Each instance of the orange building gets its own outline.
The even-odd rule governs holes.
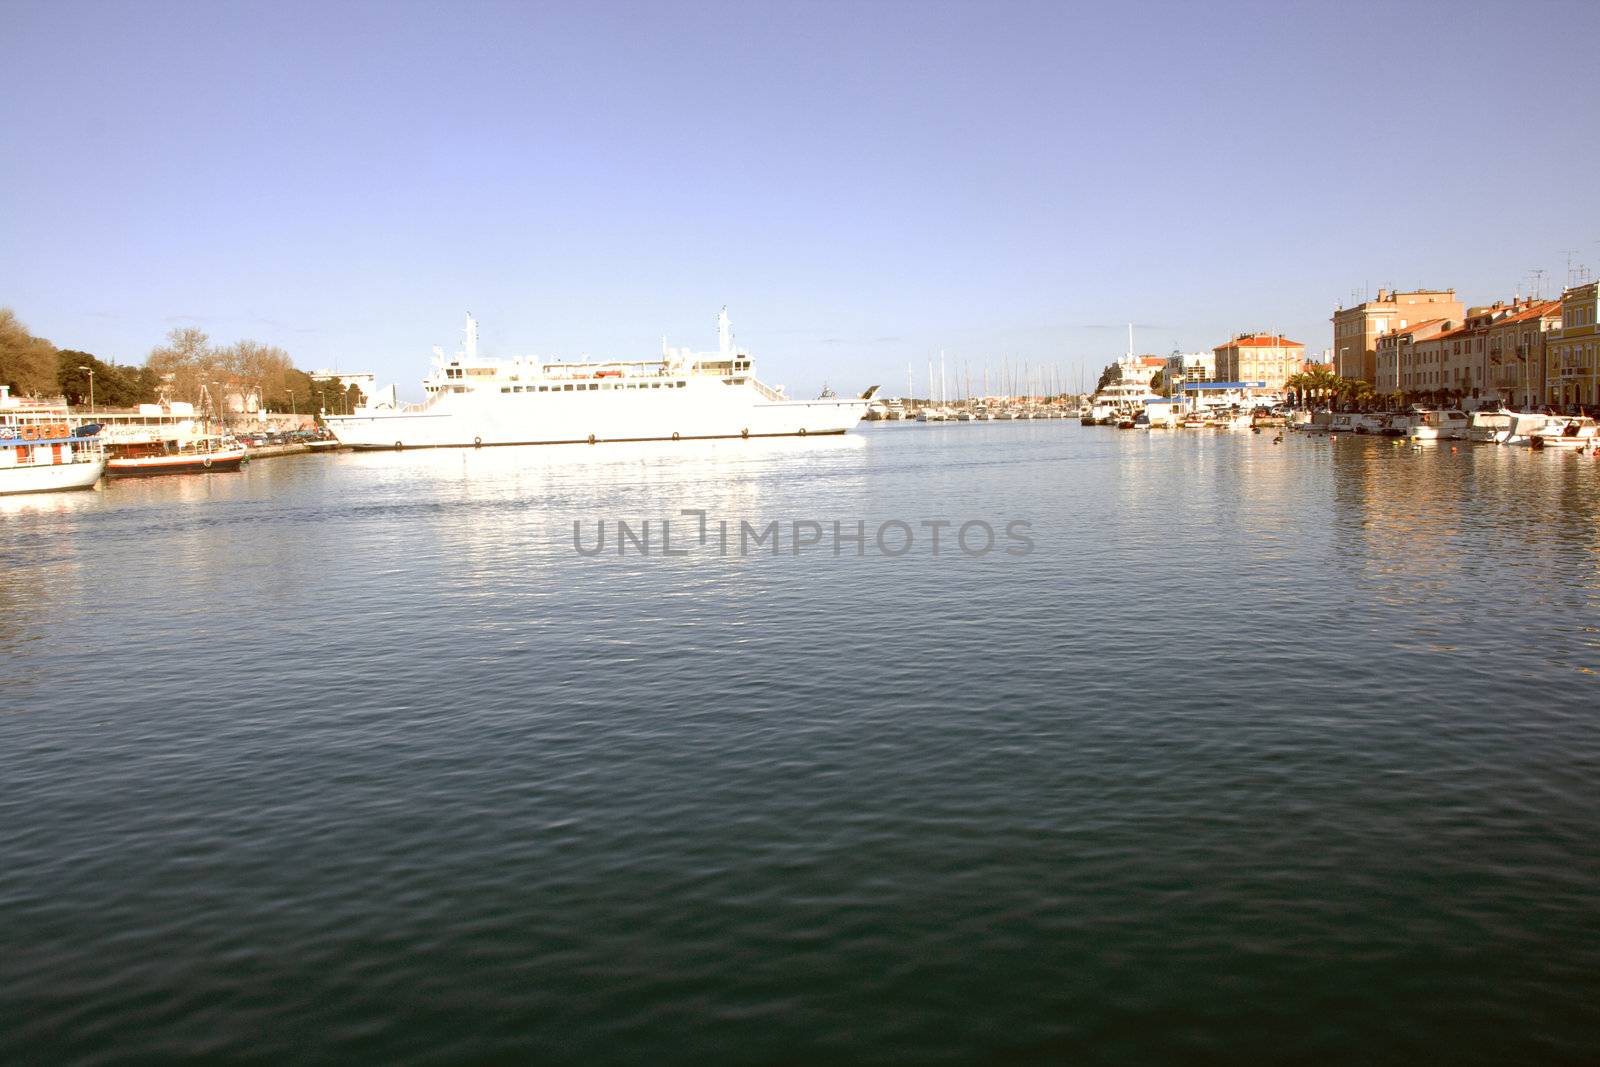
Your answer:
[[[1418,290],[1402,292],[1380,289],[1376,300],[1369,300],[1349,308],[1338,307],[1331,319],[1334,336],[1333,353],[1337,374],[1342,377],[1365,380],[1377,386],[1377,339],[1384,334],[1432,319],[1448,319],[1459,323],[1463,317],[1463,306],[1456,298],[1454,290]]]
[[[1216,378],[1220,381],[1262,381],[1264,391],[1279,392],[1284,389],[1286,379],[1303,370],[1305,346],[1276,334],[1244,333],[1215,348]]]

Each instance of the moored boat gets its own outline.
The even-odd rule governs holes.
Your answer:
[[[1504,410],[1481,409],[1470,413],[1466,439],[1479,443],[1501,443],[1508,436],[1514,413]]]
[[[1553,417],[1542,427],[1531,432],[1525,442],[1534,449],[1582,449],[1594,443],[1598,427],[1595,420],[1587,416]]]
[[[73,426],[71,413],[64,403],[38,403],[11,397],[8,387],[0,386],[0,495],[38,493],[86,489],[96,484],[105,470],[106,459],[97,424]]]
[[[476,321],[467,317],[465,348],[450,359],[435,348],[434,370],[423,383],[427,396],[421,404],[401,404],[392,385],[349,415],[326,415],[323,420],[343,445],[359,449],[658,441],[844,434],[864,417],[877,386],[856,397],[821,396],[814,400],[796,400],[758,380],[750,353],[735,346],[726,308],[718,318],[719,350],[706,353],[664,347],[659,359],[569,363],[535,358],[495,359],[479,356]],[[923,408],[917,421],[942,421],[943,410]]]
[[[112,445],[112,454],[107,463],[107,474],[116,477],[239,471],[248,458],[248,451],[232,439],[218,435],[207,434],[181,440],[165,439]]]
[[[1466,412],[1452,409],[1414,409],[1404,435],[1413,440],[1458,440],[1466,438],[1469,422]]]

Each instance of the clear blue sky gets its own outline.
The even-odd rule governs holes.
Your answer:
[[[665,331],[674,343],[711,347],[715,312],[725,302],[765,378],[808,396],[826,379],[842,391],[882,381],[893,394],[940,349],[975,368],[1008,357],[1094,370],[1121,352],[1130,319],[1141,351],[1210,348],[1236,329],[1277,328],[1321,352],[1332,307],[1365,286],[1454,285],[1470,303],[1511,295],[1541,266],[1547,291],[1560,288],[1568,249],[1600,269],[1600,2],[1302,4],[834,3],[768,4],[0,3],[0,303],[57,344],[136,362],[175,324],[199,324],[220,342],[248,338],[284,345],[301,365],[373,370],[414,395],[432,343],[456,347],[462,312],[474,312],[490,354],[649,355]]]

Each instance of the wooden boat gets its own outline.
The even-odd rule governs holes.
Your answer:
[[[248,458],[248,451],[230,438],[214,435],[207,435],[184,440],[162,440],[113,444],[111,457],[107,463],[107,474],[116,477],[238,471]]]

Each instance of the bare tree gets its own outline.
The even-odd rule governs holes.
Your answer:
[[[10,308],[0,308],[0,384],[7,385],[18,394],[54,393],[57,389],[57,363],[55,346],[46,339],[34,336],[16,317]]]

